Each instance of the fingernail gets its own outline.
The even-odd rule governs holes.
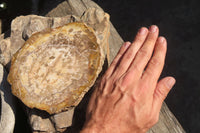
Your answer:
[[[125,42],[124,45],[125,48],[127,48],[132,44],[129,42]]]
[[[141,35],[143,35],[147,32],[146,28],[142,27],[139,31],[140,36]]]
[[[163,43],[165,40],[165,38],[161,36],[161,38],[160,36],[158,41],[160,42],[158,43]]]
[[[157,31],[157,26],[156,25],[152,25],[149,30],[152,34],[153,33]]]
[[[168,88],[172,88],[174,86],[175,82],[176,82],[174,78],[170,78],[167,82],[167,84]]]

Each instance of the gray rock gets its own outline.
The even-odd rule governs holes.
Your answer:
[[[74,113],[74,108],[71,109],[67,111],[56,114],[51,117],[52,122],[56,125],[55,126],[56,130],[61,132],[65,130],[66,128],[71,126],[72,125],[72,121]]]
[[[33,130],[34,131],[38,131],[51,133],[55,132],[54,126],[51,122],[50,119],[46,118],[43,118],[40,116],[34,114],[30,116],[30,123]]]
[[[11,56],[11,49],[10,51],[11,45],[10,38],[8,38],[4,39],[4,35],[2,34],[0,38],[0,63],[4,65],[4,66],[8,64],[10,62]]]
[[[12,133],[14,131],[15,121],[15,108],[13,98],[14,98],[12,94],[11,95],[11,90],[10,86],[7,81],[7,74],[2,65],[0,64],[0,95],[1,102],[0,115],[0,132],[3,133]]]

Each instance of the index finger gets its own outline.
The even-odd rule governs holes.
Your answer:
[[[149,30],[149,33],[145,41],[142,46],[138,51],[135,58],[132,62],[128,71],[131,73],[139,75],[140,77],[140,79],[142,75],[144,70],[152,55],[155,44],[156,41],[158,36],[159,30],[157,26],[153,25],[152,25]]]

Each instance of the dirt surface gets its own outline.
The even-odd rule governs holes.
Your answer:
[[[199,77],[200,73],[199,69],[200,67],[200,63],[199,59],[200,55],[199,49],[200,36],[199,32],[200,30],[200,11],[199,4],[200,4],[198,0],[161,0],[97,0],[93,0],[98,4],[107,12],[111,15],[111,21],[119,33],[125,41],[132,41],[138,29],[142,26],[150,26],[151,24],[155,24],[159,26],[160,30],[160,35],[165,36],[168,42],[168,50],[164,72],[162,73],[162,77],[169,75],[176,77],[177,82],[173,89],[168,96],[166,100],[167,105],[179,121],[185,130],[190,133],[195,133],[199,132],[200,128],[200,122],[199,124],[200,116],[200,79]],[[39,6],[37,10],[33,10],[32,13],[37,14],[43,15],[58,4],[65,0],[59,0],[56,2],[53,0],[41,0]],[[20,10],[19,12],[15,11],[19,15],[21,11],[21,14],[30,14],[31,12],[28,8],[26,11],[23,4],[21,4],[19,9],[23,9],[23,11]],[[8,11],[8,17],[12,18],[15,16],[11,9]],[[20,131],[20,126],[18,126],[18,130]],[[25,118],[22,122],[26,122]],[[23,114],[20,111],[19,114]],[[28,3],[26,0],[26,4]]]

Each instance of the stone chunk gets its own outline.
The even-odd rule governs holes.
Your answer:
[[[12,56],[23,46],[25,41],[33,34],[34,34],[43,30],[45,31],[56,27],[61,26],[70,22],[80,21],[85,23],[94,29],[94,32],[97,38],[98,43],[101,44],[102,49],[101,47],[102,58],[104,58],[107,53],[109,32],[110,32],[109,27],[110,22],[109,21],[109,15],[97,9],[91,9],[89,8],[82,17],[78,17],[70,15],[69,16],[52,18],[50,17],[43,17],[34,15],[22,16],[19,17],[14,20],[13,21],[11,27],[10,48],[7,52],[8,54],[9,52],[11,56],[5,64],[9,62]],[[67,127],[71,126],[72,122],[73,115],[74,109],[76,107],[72,107],[72,109],[70,109],[64,112],[58,113],[51,115],[45,115],[40,113],[40,111],[35,112],[34,109],[27,108],[30,123],[32,127],[33,132],[62,132],[67,129]],[[80,98],[80,99],[84,96],[81,96]],[[104,62],[102,59],[102,63]],[[104,15],[103,17],[101,16]]]
[[[74,112],[74,108],[71,109],[67,111],[56,114],[51,117],[52,122],[55,123],[56,130],[58,131],[62,131],[68,127],[70,127],[72,125],[72,121]]]
[[[11,55],[11,51],[10,48],[11,50],[11,45],[10,38],[9,37],[5,39],[3,39],[3,33],[0,38],[0,63],[4,65],[4,66],[8,64],[9,63],[12,56]]]
[[[6,79],[7,79],[7,73],[4,69],[2,65],[0,63],[0,106],[0,132],[3,133],[12,133],[14,131],[15,121],[15,111],[14,98],[11,92],[11,88]]]
[[[31,115],[30,120],[31,123],[30,123],[33,130],[36,131],[46,132],[51,133],[55,132],[55,130],[54,126],[51,122],[49,118],[42,118],[41,116],[35,115]]]

